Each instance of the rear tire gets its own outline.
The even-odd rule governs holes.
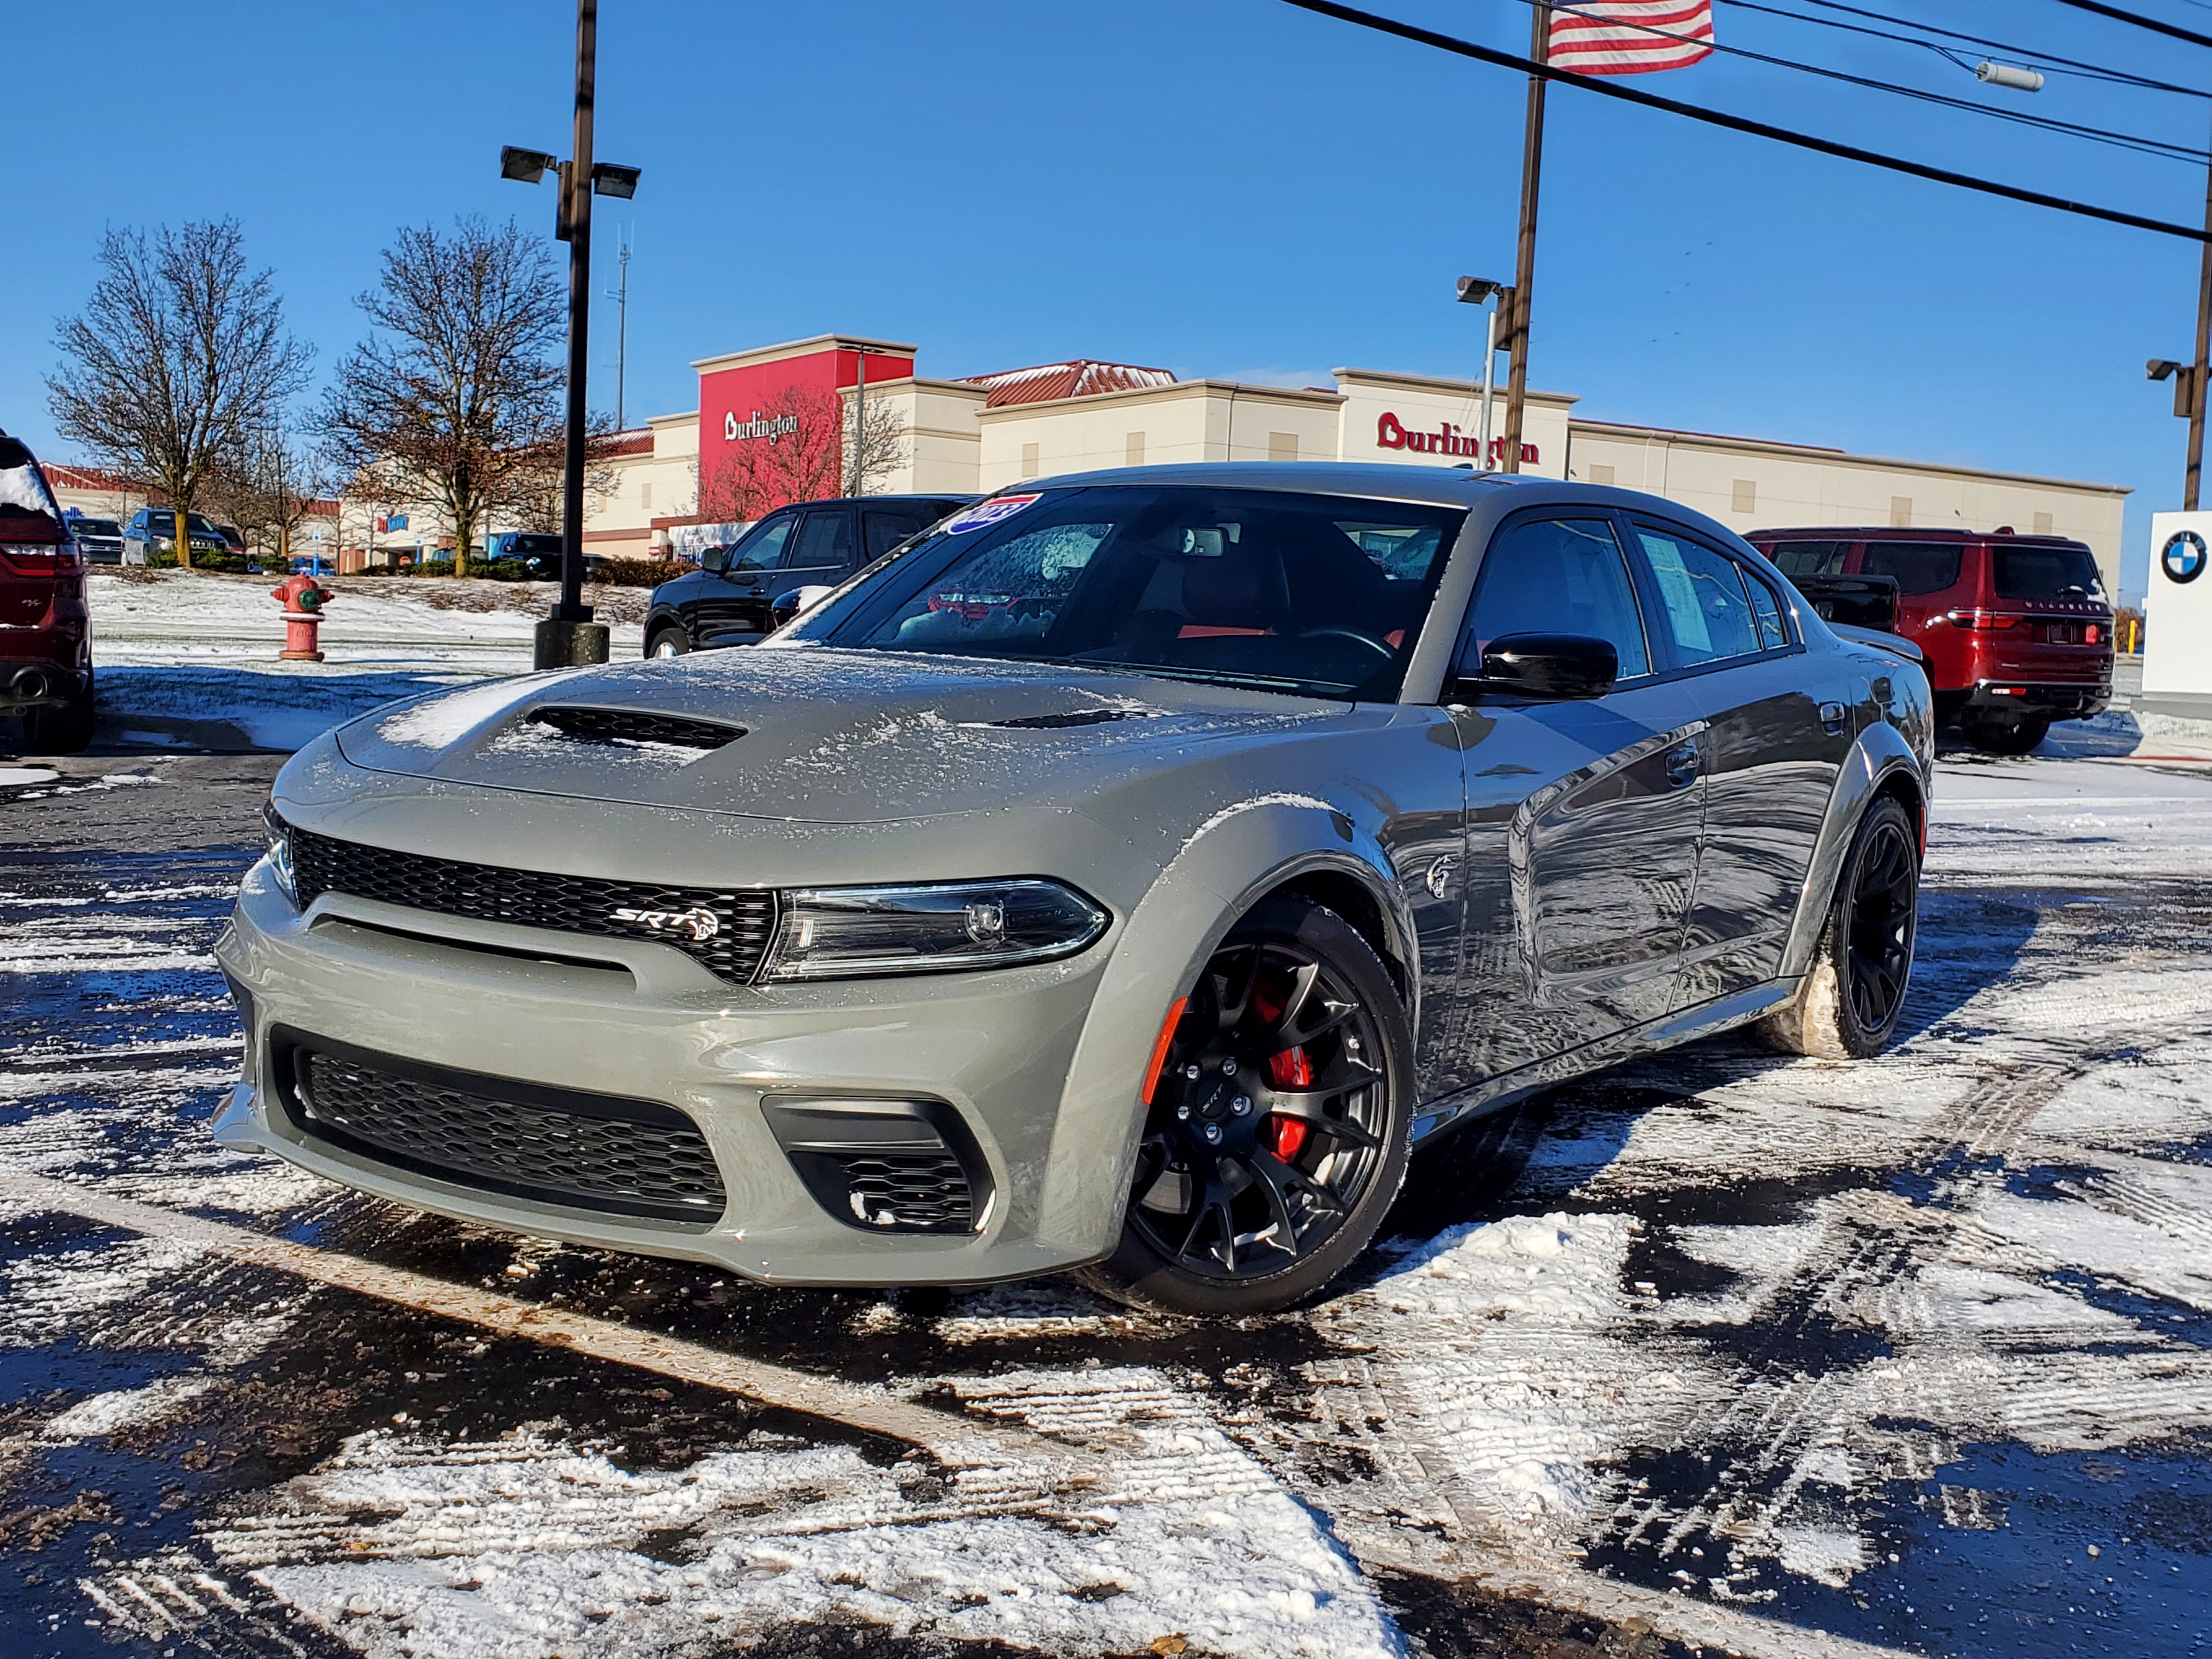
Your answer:
[[[1984,752],[2010,756],[2026,755],[2035,750],[2047,736],[2051,721],[2046,714],[1971,718],[1961,721],[1961,731],[1972,745]]]
[[[1917,930],[1919,867],[1915,826],[1909,812],[1893,797],[1883,796],[1863,817],[1847,855],[1813,962],[1795,1000],[1761,1023],[1760,1036],[1784,1052],[1834,1060],[1869,1058],[1879,1052],[1896,1029],[1908,988]]]
[[[1273,1312],[1318,1293],[1364,1253],[1396,1197],[1407,1170],[1413,1103],[1413,1036],[1394,981],[1369,942],[1334,911],[1306,899],[1267,900],[1237,924],[1202,972],[1173,1037],[1149,1110],[1118,1247],[1109,1258],[1078,1275],[1094,1289],[1123,1302],[1176,1314],[1231,1317]]]
[[[79,754],[91,744],[95,724],[95,703],[93,690],[88,687],[82,695],[63,706],[37,708],[26,712],[23,726],[28,750],[38,755]]]

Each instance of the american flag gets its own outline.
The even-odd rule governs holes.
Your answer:
[[[1548,41],[1548,61],[1563,69],[1585,75],[1635,74],[1686,66],[1711,55],[1713,30],[1711,0],[1570,0],[1553,9]]]

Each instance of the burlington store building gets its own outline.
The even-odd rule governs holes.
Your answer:
[[[847,410],[864,398],[872,429],[896,428],[889,466],[869,478],[869,493],[985,492],[1035,477],[1173,462],[1346,460],[1480,467],[1481,386],[1463,379],[1349,368],[1334,370],[1332,386],[1295,388],[1178,378],[1164,369],[1084,359],[946,380],[918,375],[915,344],[834,334],[700,360],[698,410],[651,422],[652,444],[625,458],[644,490],[625,482],[593,519],[595,551],[682,543],[682,519],[650,513],[657,477],[663,514],[738,459],[738,447],[789,441],[791,387],[836,396]],[[1847,525],[1930,526],[2072,536],[2093,548],[2111,588],[2118,578],[2124,487],[1851,454],[1838,449],[1581,418],[1573,395],[1531,391],[1526,403],[1522,471],[1643,489],[1695,508],[1741,532],[1763,526]],[[1504,395],[1497,392],[1492,431],[1503,432]],[[1492,437],[1491,465],[1502,458],[1502,438]]]

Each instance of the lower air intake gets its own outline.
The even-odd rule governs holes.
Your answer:
[[[646,1218],[708,1224],[719,1218],[726,1203],[724,1187],[710,1148],[690,1117],[657,1103],[559,1089],[437,1067],[293,1033],[271,1033],[282,1102],[295,1127],[308,1137],[412,1173],[536,1201]]]
[[[848,1225],[871,1232],[973,1233],[988,1213],[990,1188],[988,1167],[972,1135],[952,1107],[939,1101],[860,1100],[835,1102],[795,1097],[771,1097],[763,1102],[764,1111],[796,1174],[824,1210]]]

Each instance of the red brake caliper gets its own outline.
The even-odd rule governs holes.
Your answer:
[[[1277,1089],[1310,1089],[1314,1080],[1314,1066],[1302,1047],[1295,1047],[1272,1056],[1267,1062],[1271,1084]],[[1310,1127],[1304,1121],[1279,1115],[1271,1115],[1267,1128],[1276,1156],[1286,1163],[1295,1158],[1305,1145]]]

